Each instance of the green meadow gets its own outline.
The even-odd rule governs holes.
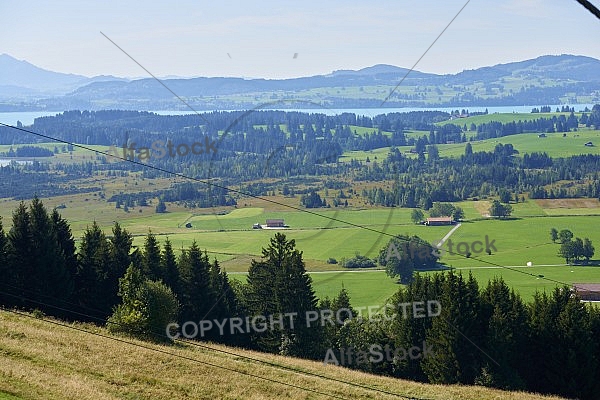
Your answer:
[[[565,157],[583,154],[600,154],[600,130],[580,130],[580,131],[566,133],[566,137],[563,137],[563,133],[549,133],[544,137],[539,138],[537,133],[526,133],[479,141],[470,142],[474,152],[487,151],[493,151],[495,146],[499,144],[512,144],[514,148],[519,152],[519,157],[526,153],[539,152],[545,152],[551,157]],[[452,144],[438,145],[441,157],[459,157],[464,154],[466,143]],[[590,141],[593,143],[594,147],[587,147],[584,144]]]
[[[571,114],[567,112],[553,112],[549,113],[495,113],[483,115],[479,115],[456,119],[448,120],[437,123],[437,125],[455,124],[462,126],[466,123],[468,128],[471,123],[473,123],[477,125],[494,121],[504,123],[522,121],[532,121],[541,118],[545,118],[549,119],[553,117],[557,117],[561,115],[567,117]],[[581,116],[581,112],[576,112],[576,116]],[[579,111],[576,105],[574,110]],[[465,107],[457,107],[459,110]]]
[[[469,142],[474,152],[491,151],[499,144],[511,144],[519,152],[517,156],[522,156],[527,153],[540,152],[545,152],[551,157],[565,157],[583,154],[600,154],[600,130],[582,129],[576,132],[568,132],[564,138],[562,133],[548,133],[545,137],[539,138],[537,133],[527,133]],[[390,146],[368,151],[346,151],[339,160],[346,163],[353,159],[365,162],[368,157],[370,161],[385,159],[389,152]],[[437,144],[441,158],[457,158],[464,154],[467,143],[454,143],[452,144]],[[416,154],[406,153],[411,150],[413,146],[398,146],[399,150],[407,157],[416,157]],[[583,145],[590,141],[594,143],[591,148]],[[420,132],[420,136],[427,135],[427,132]]]
[[[349,258],[358,253],[375,259],[392,236],[400,234],[417,235],[432,243],[437,243],[454,227],[414,225],[410,220],[411,209],[338,209],[310,212],[273,212],[257,207],[235,209],[226,215],[212,214],[193,215],[185,212],[153,215],[120,221],[127,228],[151,228],[161,242],[167,235],[176,249],[187,247],[194,241],[212,257],[218,259],[234,279],[243,279],[252,259],[260,260],[261,252],[276,232],[282,232],[295,241],[311,274],[315,291],[320,298],[337,296],[342,287],[347,289],[355,306],[378,305],[399,289],[399,285],[382,270],[345,270],[338,264],[327,264],[327,259],[334,258],[339,262],[343,257]],[[551,242],[549,234],[551,228],[571,230],[576,237],[588,238],[599,248],[600,234],[596,224],[600,223],[599,207],[573,209],[575,215],[568,215],[570,208],[544,208],[533,200],[513,205],[515,217],[505,220],[491,219],[484,216],[490,202],[482,200],[456,203],[464,209],[466,218],[442,246],[441,262],[448,268],[454,268],[466,275],[471,271],[482,286],[495,276],[501,276],[526,299],[530,299],[536,290],[550,290],[560,282],[570,285],[575,282],[600,282],[600,267],[586,266],[566,266],[564,259],[558,256],[559,244]],[[252,229],[252,224],[281,217],[291,227],[283,230],[263,229]],[[456,252],[465,250],[464,244],[457,249],[457,243],[468,243],[472,254],[469,258]],[[144,236],[141,232],[134,239],[134,245],[143,246]],[[491,255],[484,251],[476,252],[479,247],[485,247],[486,241],[490,244]],[[189,230],[180,227],[187,221],[193,225]],[[473,250],[471,246],[478,241],[482,243]],[[450,243],[455,254],[450,254]],[[555,215],[558,209],[562,215]],[[530,261],[533,267],[526,267]]]

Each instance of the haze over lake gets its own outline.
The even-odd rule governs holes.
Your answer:
[[[441,111],[450,112],[454,110],[459,110],[466,109],[472,112],[482,112],[487,109],[489,114],[496,113],[530,113],[532,108],[541,106],[539,105],[525,105],[523,106],[503,106],[487,107],[483,106],[418,108],[411,107],[401,108],[368,108],[346,109],[314,108],[306,109],[290,108],[292,109],[280,108],[257,108],[257,111],[264,110],[270,110],[293,111],[308,113],[320,113],[331,116],[346,113],[352,113],[372,117],[380,114],[409,112],[416,111]],[[29,112],[0,112],[0,123],[16,125],[19,120],[25,126],[32,125],[35,118],[46,116],[53,116],[61,113],[54,111],[50,112],[46,111],[33,111]],[[156,111],[151,111],[161,115],[182,115],[195,114],[190,110],[160,110]],[[585,110],[585,108],[592,109],[593,104],[575,104],[569,106],[574,107],[576,112]],[[550,105],[552,111],[565,105]],[[209,113],[215,110],[197,110],[200,113]],[[240,111],[238,110],[217,110],[215,111]]]

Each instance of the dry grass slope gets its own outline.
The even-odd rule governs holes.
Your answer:
[[[62,326],[55,321],[0,310],[0,399],[232,399],[318,399],[322,398],[369,399],[404,398],[353,386],[323,378],[304,375],[191,345],[164,346],[111,336],[103,329],[94,326],[78,324]],[[211,347],[349,382],[417,398],[438,399],[509,399],[515,400],[541,399],[539,395],[505,392],[476,387],[429,385],[361,373],[321,363],[269,355],[212,345]],[[264,379],[258,377],[283,382],[296,388]],[[252,377],[233,370],[255,375]],[[207,364],[217,365],[228,369],[218,368]],[[297,387],[307,388],[313,391],[303,390]]]

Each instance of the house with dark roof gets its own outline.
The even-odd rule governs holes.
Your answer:
[[[574,283],[573,288],[574,292],[584,301],[600,301],[600,283]]]
[[[452,217],[433,217],[431,218],[427,218],[425,225],[431,226],[452,225],[454,222]]]
[[[267,219],[266,222],[267,228],[283,228],[285,227],[284,220],[282,219]]]

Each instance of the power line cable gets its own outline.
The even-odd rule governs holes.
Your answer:
[[[151,332],[153,336],[189,345],[245,359],[263,364],[277,369],[281,369],[302,375],[306,375],[336,382],[352,386],[358,388],[379,392],[383,394],[391,395],[401,397],[406,399],[427,400],[432,399],[410,397],[400,394],[343,380],[308,371],[298,369],[288,366],[243,355],[229,351],[215,348],[202,344],[198,341],[186,340],[178,338],[173,338],[166,335],[161,332]],[[105,324],[110,324],[123,327],[122,324],[102,318],[95,317],[90,315],[61,307],[22,296],[3,291],[0,291],[0,293],[40,305],[56,309],[60,311],[67,312],[94,319]],[[4,284],[0,283],[0,285],[9,286]],[[44,296],[51,298],[53,296]]]
[[[575,0],[591,13],[599,19],[600,19],[600,10],[593,4],[590,1],[586,0]]]
[[[398,237],[395,235],[383,231],[329,216],[305,209],[273,200],[236,189],[225,186],[199,178],[191,177],[181,173],[175,172],[127,158],[116,156],[100,150],[93,149],[84,145],[78,144],[36,132],[23,128],[0,122],[0,125],[35,135],[50,140],[58,142],[107,156],[116,158],[147,168],[153,169],[158,171],[185,179],[191,180],[241,195],[253,198],[274,204],[294,210],[306,213],[361,229],[365,230],[409,243],[410,240]],[[473,260],[493,266],[499,267],[519,273],[538,278],[542,278],[551,282],[569,286],[567,283],[551,279],[544,276],[525,272],[508,266],[504,266],[493,262],[474,257],[468,257],[461,253],[448,251],[449,254],[458,255],[463,258]]]
[[[399,82],[381,103],[378,107],[381,107],[389,100],[392,95],[399,87],[407,77],[414,69],[417,65],[445,32],[464,9],[468,4],[471,0],[467,0],[467,1],[450,21],[438,35],[425,51],[413,65],[405,74]]]
[[[326,393],[314,389],[292,384],[263,376],[254,374],[236,369],[200,360],[190,357],[159,349],[153,347],[132,342],[112,336],[102,334],[98,332],[91,332],[85,329],[63,323],[45,318],[42,318],[43,321],[56,325],[89,334],[97,336],[114,341],[131,345],[152,351],[209,366],[215,368],[222,369],[255,378],[309,392],[333,398],[342,399],[347,399],[345,398],[334,394]],[[14,310],[5,310],[5,311],[34,319],[38,319],[38,318],[23,312],[21,312]]]
[[[145,167],[157,170],[164,173],[195,181],[246,196],[254,198],[275,204],[295,210],[307,213],[362,229],[390,237],[409,243],[410,239],[401,238],[389,233],[357,224],[317,213],[312,211],[289,205],[238,190],[229,188],[218,184],[197,178],[187,176],[183,174],[171,171],[126,158],[112,155],[103,151],[90,148],[86,146],[63,140],[22,128],[0,122],[0,125],[19,130],[51,140],[77,147],[100,154],[113,157]],[[517,269],[481,259],[473,257],[468,257],[460,253],[456,253],[449,251],[450,254],[456,255],[490,265],[498,267],[539,279],[543,279],[561,285],[570,286],[569,284],[560,281],[545,277],[545,275],[538,274],[534,274]],[[484,355],[485,355],[497,364],[486,352],[480,349]],[[448,269],[455,269],[453,266]],[[223,293],[221,297],[227,294]],[[452,326],[456,331],[458,329]],[[461,335],[465,336],[461,331]]]

